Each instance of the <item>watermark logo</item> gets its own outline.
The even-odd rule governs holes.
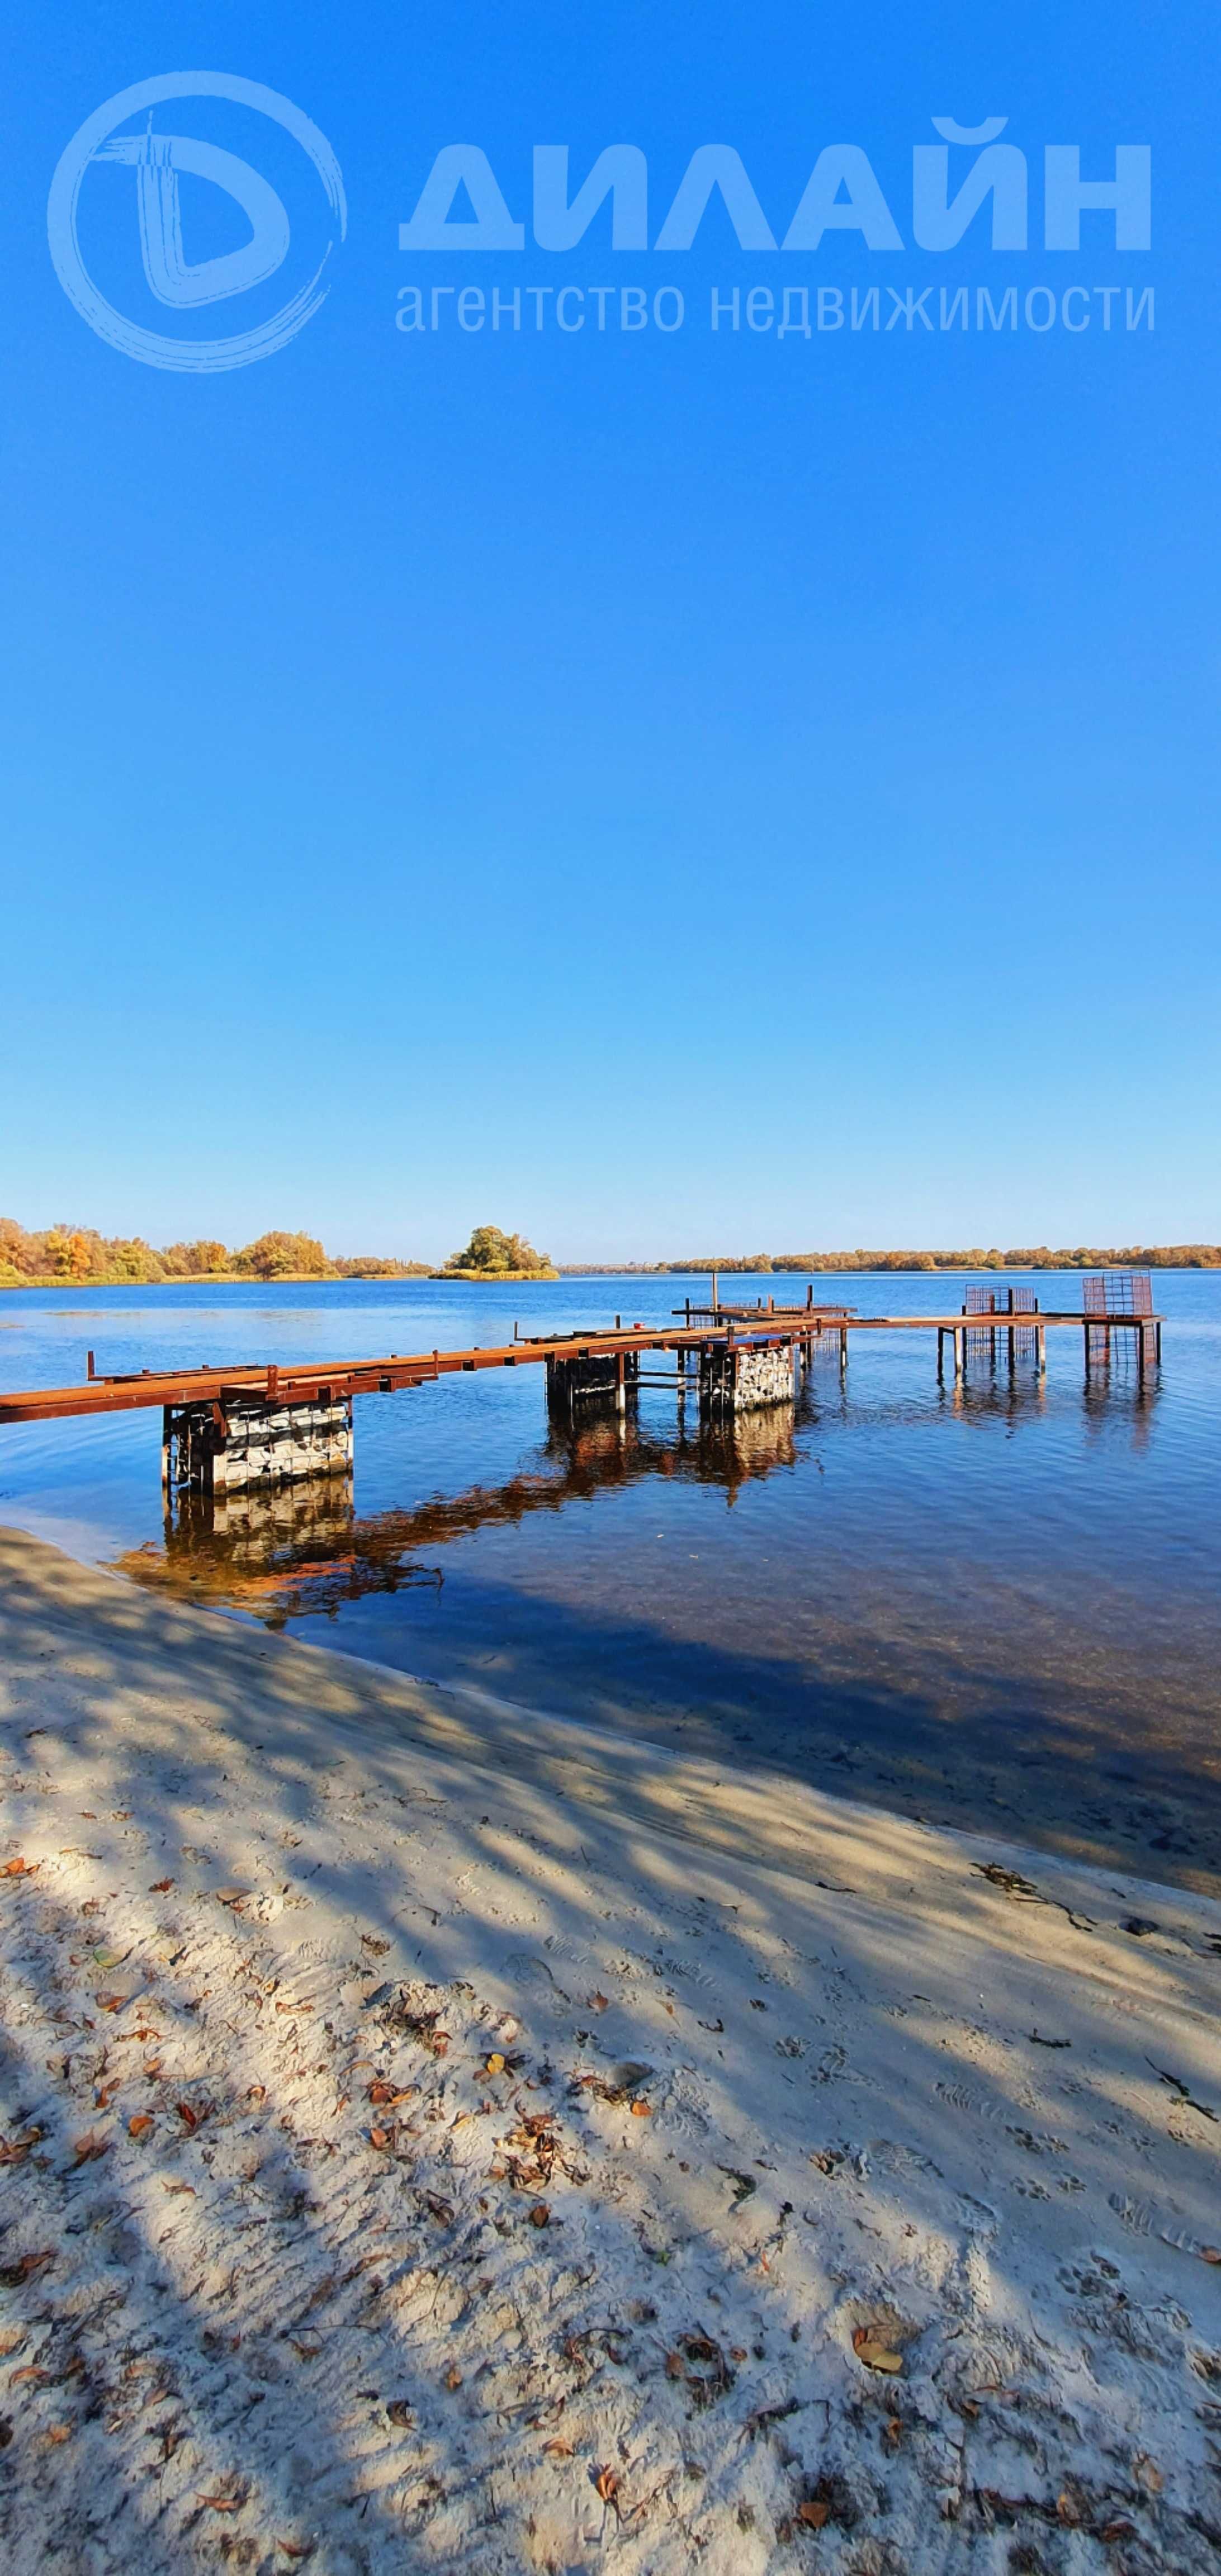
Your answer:
[[[193,72],[165,75],[133,85],[107,101],[76,133],[56,168],[48,202],[48,235],[52,261],[66,294],[99,338],[145,364],[181,372],[213,373],[249,364],[285,346],[317,311],[328,291],[333,254],[346,233],[346,204],[340,168],[324,135],[294,103],[262,84],[223,74]],[[290,255],[293,228],[281,194],[251,162],[217,143],[158,128],[157,115],[169,102],[220,101],[270,121],[307,157],[325,198],[324,241],[310,249],[311,271],[279,308],[224,338],[191,336],[188,320],[204,308],[252,295],[283,269]],[[184,321],[178,332],[153,330],[110,301],[87,268],[81,245],[82,192],[92,172],[116,163],[131,173],[131,215],[148,295]],[[186,179],[199,203],[199,182],[228,199],[249,231],[245,241],[202,258],[188,258],[181,180]]]

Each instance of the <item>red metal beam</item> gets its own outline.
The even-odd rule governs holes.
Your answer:
[[[0,1424],[49,1421],[247,1396],[281,1404],[315,1401],[324,1386],[336,1402],[358,1394],[401,1391],[450,1374],[542,1362],[550,1358],[594,1357],[636,1351],[678,1351],[731,1343],[744,1348],[790,1343],[819,1332],[818,1310],[797,1309],[788,1316],[751,1317],[746,1326],[657,1328],[643,1326],[543,1337],[496,1346],[317,1364],[275,1363],[236,1369],[212,1367],[91,1377],[80,1385],[0,1393]],[[962,1330],[963,1314],[834,1318],[826,1324],[829,1332]],[[1162,1322],[1161,1316],[1094,1318],[1079,1311],[1038,1314],[1038,1326],[1054,1328],[1106,1322],[1116,1331]],[[1007,1328],[1010,1317],[997,1318],[998,1329]]]

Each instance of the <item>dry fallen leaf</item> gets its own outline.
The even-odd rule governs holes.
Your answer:
[[[134,2114],[128,2121],[127,2126],[129,2135],[134,2138],[138,2138],[144,2135],[153,2125],[152,2115],[146,2114]]]
[[[385,2151],[390,2142],[390,2134],[383,2128],[375,2126],[369,2130],[369,2142],[377,2151]]]
[[[499,2052],[491,2052],[485,2062],[485,2071],[489,2074],[498,2075],[504,2071],[506,2062],[504,2055]]]
[[[240,2493],[235,2495],[211,2494],[206,2495],[197,2493],[197,2502],[201,2505],[221,2513],[227,2514],[239,2511],[245,2500],[244,2495]]]
[[[462,2383],[462,2373],[452,2364],[444,2376],[444,2386],[452,2392],[461,2387]]]
[[[573,2444],[561,2435],[547,2440],[542,2446],[544,2455],[568,2458],[575,2456]]]
[[[853,2348],[859,2360],[868,2368],[884,2373],[899,2374],[903,2368],[902,2355],[885,2344],[881,2337],[862,2325],[854,2330],[852,2338]]]
[[[175,1883],[173,1879],[168,1877],[156,1882],[151,1883],[150,1892],[163,1893],[172,1888]]]
[[[109,2140],[99,2137],[92,2131],[74,2142],[73,2151],[75,2161],[78,2166],[103,2156],[108,2150]]]
[[[641,2097],[632,2101],[630,2108],[632,2116],[639,2118],[646,2118],[652,2116],[652,2105]]]
[[[24,2161],[35,2145],[39,2143],[45,2133],[40,2128],[35,2127],[20,2136],[0,2141],[0,2166],[16,2165]]]
[[[605,2502],[615,2504],[620,2482],[617,2474],[611,2467],[604,2467],[598,2473],[594,2481],[597,2494]]]
[[[72,2428],[67,2424],[59,2423],[48,2428],[46,2438],[48,2442],[54,2445],[59,2445],[67,2441],[70,2437]]]
[[[0,2285],[13,2288],[21,2286],[43,2268],[55,2262],[55,2249],[46,2249],[36,2253],[28,2253],[10,2265],[0,2268]]]
[[[813,2529],[822,2529],[830,2517],[830,2504],[822,2499],[809,2499],[802,2502],[797,2508],[796,2519],[801,2523]]]
[[[1201,2259],[1211,2265],[1221,2265],[1221,2249],[1210,2245],[1199,2248]]]
[[[15,1878],[34,1874],[41,1864],[30,1864],[21,1856],[6,1863],[0,1871],[1,1876]]]
[[[600,1991],[596,1991],[587,2000],[587,2008],[600,2013],[609,2008],[609,1999]]]
[[[544,2201],[539,2201],[533,2205],[527,2214],[529,2223],[540,2229],[548,2225],[550,2217],[549,2205]]]

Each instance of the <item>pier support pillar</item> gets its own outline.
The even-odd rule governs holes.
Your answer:
[[[549,1355],[546,1362],[548,1408],[568,1420],[577,1406],[595,1399],[621,1413],[625,1412],[629,1393],[636,1395],[640,1360],[636,1352],[622,1352],[605,1354]]]
[[[794,1402],[794,1344],[761,1346],[723,1343],[705,1349],[699,1356],[699,1395],[702,1412],[732,1413]]]
[[[353,1452],[352,1399],[286,1404],[238,1397],[163,1408],[162,1484],[168,1493],[185,1488],[220,1495],[253,1487],[283,1485],[351,1471]]]

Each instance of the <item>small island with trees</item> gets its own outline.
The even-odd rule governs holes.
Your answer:
[[[442,1270],[432,1273],[433,1278],[476,1282],[485,1281],[518,1282],[559,1279],[560,1274],[547,1255],[539,1253],[518,1233],[507,1234],[494,1225],[483,1224],[474,1228],[466,1246],[451,1257]]]

